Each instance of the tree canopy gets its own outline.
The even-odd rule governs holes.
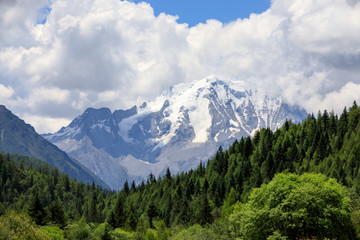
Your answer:
[[[307,173],[300,176],[295,174],[286,174],[282,173],[276,175],[271,182],[253,190],[247,203],[238,206],[230,218],[233,223],[240,227],[241,236],[245,239],[267,239],[272,236],[282,236],[291,239],[355,239],[355,233],[351,217],[352,211],[349,194],[346,188],[333,179],[320,174],[313,174]]]

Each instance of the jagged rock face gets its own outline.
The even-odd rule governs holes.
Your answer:
[[[138,181],[147,177],[150,173],[161,174],[169,167],[172,172],[186,171],[197,166],[201,160],[205,161],[213,155],[219,146],[226,147],[236,139],[253,134],[257,129],[268,127],[273,130],[282,126],[286,119],[291,119],[295,122],[300,121],[306,117],[306,112],[298,107],[294,107],[284,104],[281,97],[272,98],[255,91],[246,89],[243,82],[223,81],[213,77],[187,84],[181,84],[171,88],[153,101],[125,110],[118,110],[113,113],[108,109],[87,109],[84,114],[78,117],[66,127],[54,134],[50,134],[45,137],[85,165],[112,187],[116,189],[121,188],[125,179]]]

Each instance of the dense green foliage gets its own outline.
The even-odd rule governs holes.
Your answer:
[[[287,189],[288,184],[293,187],[298,178],[307,181],[305,176],[283,175],[270,182],[277,173],[293,173],[299,175],[306,173],[319,173],[313,182],[319,181],[318,189],[305,184],[302,188],[296,188],[290,198],[283,198],[279,206],[287,206],[277,210],[274,218],[288,216],[303,222],[303,226],[312,226],[311,222],[325,219],[324,224],[315,228],[296,232],[297,238],[289,232],[297,228],[298,222],[282,221],[278,228],[269,230],[268,233],[251,239],[265,239],[268,235],[272,239],[282,239],[286,236],[290,239],[314,236],[321,238],[326,236],[333,237],[338,235],[324,235],[324,229],[330,228],[341,220],[336,232],[351,230],[360,226],[359,196],[360,190],[360,109],[355,103],[349,110],[345,109],[339,117],[326,111],[315,117],[311,115],[301,123],[297,125],[288,120],[282,128],[274,132],[268,129],[261,129],[252,138],[248,137],[235,141],[225,152],[221,147],[212,159],[205,164],[201,163],[197,169],[174,176],[168,170],[166,175],[158,178],[151,174],[146,183],[135,184],[126,182],[123,189],[117,193],[92,185],[75,182],[66,175],[44,163],[40,163],[30,158],[6,154],[0,155],[0,195],[0,213],[4,214],[6,209],[14,209],[20,215],[29,215],[39,225],[46,225],[49,229],[42,227],[43,232],[56,235],[60,230],[63,237],[71,239],[215,239],[233,239],[240,236],[253,236],[248,228],[242,226],[242,222],[247,223],[259,213],[256,209],[257,204],[269,205],[266,198],[272,196],[269,192],[272,186]],[[321,191],[329,193],[330,189],[335,191],[327,200],[343,204],[338,213],[335,208],[328,211],[330,217],[335,214],[340,217],[335,221],[326,219],[318,215],[311,215],[303,209],[324,208],[330,205],[299,200],[300,196],[305,196],[309,199],[322,198]],[[345,190],[328,177],[334,178],[348,190]],[[264,182],[268,184],[252,193],[252,189],[259,188]],[[346,191],[351,193],[351,209],[349,200]],[[302,209],[299,213],[295,207],[299,205]],[[273,206],[263,210],[274,211]],[[258,201],[263,194],[264,202]],[[353,219],[348,219],[350,211]]]
[[[0,217],[0,240],[12,240],[39,239],[50,239],[50,237],[39,229],[37,227],[29,218],[23,215],[19,215],[14,212],[9,212],[5,215]]]
[[[230,217],[233,224],[237,225],[241,236],[245,239],[266,239],[272,236],[285,236],[291,239],[321,239],[325,238],[332,239],[354,239],[355,236],[351,218],[352,213],[348,191],[333,179],[327,179],[324,175],[307,173],[300,176],[293,174],[277,174],[270,183],[263,185],[252,192],[246,204],[238,204],[237,208]]]

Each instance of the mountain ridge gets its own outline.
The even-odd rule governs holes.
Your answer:
[[[126,110],[117,110],[112,113],[110,109],[104,108],[96,110],[92,108],[87,109],[82,115],[76,118],[66,127],[54,134],[44,135],[47,139],[72,156],[77,159],[114,188],[120,188],[125,180],[140,180],[146,178],[151,172],[156,175],[163,174],[168,167],[174,173],[189,170],[197,166],[201,160],[205,161],[213,155],[219,146],[227,147],[236,139],[251,135],[258,129],[268,127],[273,130],[282,126],[286,119],[291,118],[297,123],[307,116],[306,112],[301,108],[285,104],[281,97],[269,97],[257,91],[246,89],[245,82],[219,79],[215,75],[191,83],[175,85],[153,100]]]
[[[25,121],[19,118],[4,106],[0,104],[0,151],[23,155],[43,160],[53,166],[66,173],[71,177],[86,182],[94,182],[104,187],[109,187],[105,183],[96,176],[88,169],[74,159],[68,156],[68,154],[61,150],[55,145],[36,133],[35,129],[29,124],[25,123]]]

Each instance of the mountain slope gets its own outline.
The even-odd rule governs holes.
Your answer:
[[[75,160],[71,158],[63,151],[56,146],[45,139],[37,133],[31,125],[27,124],[9,111],[5,106],[0,105],[0,151],[24,155],[43,160],[62,171],[66,173],[71,177],[86,182],[90,182],[94,181],[96,183],[106,187],[107,185],[85,167]]]
[[[77,159],[114,188],[119,188],[126,179],[140,180],[148,176],[152,171],[155,175],[162,174],[169,167],[173,173],[188,170],[197,166],[201,160],[206,160],[211,157],[220,146],[226,147],[236,139],[253,134],[255,130],[266,127],[274,130],[281,127],[285,120],[290,118],[297,123],[306,117],[306,112],[298,107],[291,107],[284,103],[281,97],[272,98],[259,92],[246,89],[244,82],[219,80],[215,77],[210,77],[187,84],[180,84],[173,87],[154,100],[127,110],[118,110],[113,113],[108,109],[88,109],[65,128],[54,134],[44,136],[70,155]]]

